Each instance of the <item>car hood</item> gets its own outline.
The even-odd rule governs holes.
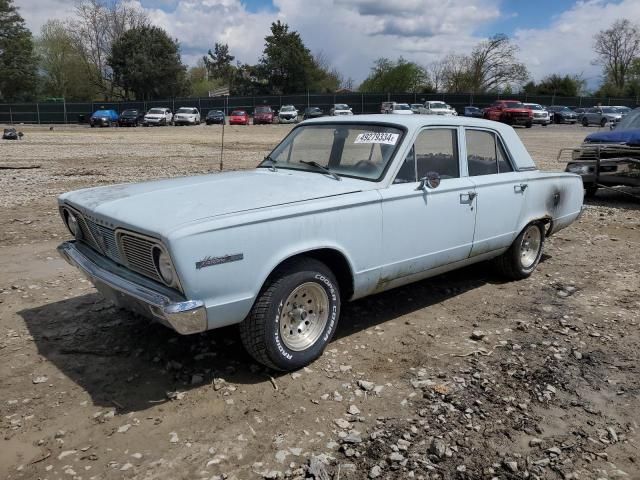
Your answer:
[[[235,172],[178,178],[132,184],[122,184],[78,190],[61,195],[59,201],[69,204],[82,212],[105,222],[142,233],[165,236],[182,225],[219,216],[278,206],[361,191],[365,188],[372,188],[372,182],[346,178],[337,181],[321,173],[279,169],[276,173],[264,167],[251,171]]]
[[[630,129],[628,130],[614,130],[610,131],[593,133],[587,136],[584,141],[587,143],[621,143],[631,145],[640,145],[640,129]]]

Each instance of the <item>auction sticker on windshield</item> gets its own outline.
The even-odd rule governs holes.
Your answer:
[[[399,137],[398,133],[369,132],[364,132],[357,135],[357,136],[354,142],[356,144],[380,144],[395,145]]]

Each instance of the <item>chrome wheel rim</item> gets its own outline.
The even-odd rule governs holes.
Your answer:
[[[520,247],[521,261],[522,267],[526,269],[531,268],[536,263],[540,250],[542,238],[540,230],[537,226],[532,225],[528,227],[523,236]]]
[[[329,315],[329,301],[327,293],[322,286],[313,282],[306,282],[294,289],[289,295],[284,303],[279,320],[279,329],[281,338],[286,347],[293,351],[301,351],[307,349],[315,343],[324,331]]]

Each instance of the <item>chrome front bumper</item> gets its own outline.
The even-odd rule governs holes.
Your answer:
[[[123,308],[136,312],[152,319],[157,320],[181,334],[191,334],[206,331],[208,326],[206,309],[203,302],[199,300],[185,300],[176,293],[168,289],[154,288],[153,282],[137,274],[131,272],[94,252],[89,248],[71,241],[62,243],[58,248],[60,255],[71,265],[78,268],[94,285],[105,297]]]

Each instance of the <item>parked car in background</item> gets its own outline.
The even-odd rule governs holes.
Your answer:
[[[270,106],[266,106],[258,106],[254,108],[253,123],[254,125],[263,124],[272,124],[274,120],[274,112]]]
[[[456,116],[457,112],[451,107],[445,103],[440,101],[426,101],[423,106],[419,108],[419,113],[422,114],[439,115],[443,115]]]
[[[640,187],[640,107],[628,114],[610,131],[602,131],[593,133],[587,136],[581,146],[571,151],[572,157],[568,164],[565,171],[581,175],[587,196],[594,196],[601,186],[610,187],[621,186]]]
[[[581,124],[586,127],[590,125],[598,125],[602,127],[606,126],[608,123],[615,124],[621,120],[622,115],[615,107],[593,107],[587,109],[581,116]]]
[[[410,104],[412,110],[414,114],[416,114],[420,113],[419,110],[422,106],[423,108],[423,104],[419,103],[412,103],[414,104]]]
[[[420,115],[390,116],[382,122],[379,114],[359,117],[308,120],[295,127],[256,169],[78,190],[58,197],[59,212],[73,239],[57,247],[62,257],[91,280],[102,295],[121,306],[165,324],[181,334],[192,334],[239,323],[241,343],[257,361],[275,370],[297,370],[320,356],[336,331],[343,302],[362,298],[485,260],[493,260],[503,276],[516,281],[533,275],[542,255],[545,238],[570,225],[581,213],[583,195],[580,177],[569,173],[539,171],[512,127],[479,119]]]
[[[174,116],[173,121],[176,126],[187,125],[199,125],[201,122],[201,116],[199,111],[197,108],[189,107],[180,107]]]
[[[220,110],[209,110],[205,118],[206,125],[217,124],[225,124],[225,113]]]
[[[409,115],[413,115],[414,113],[411,108],[409,104],[405,103],[395,103],[393,106],[392,110],[389,112],[392,114]]]
[[[533,115],[532,111],[524,106],[520,101],[514,100],[497,100],[484,110],[484,118],[505,123],[509,125],[520,125],[530,129],[533,124]]]
[[[396,102],[392,102],[388,101],[390,102],[384,102],[381,104],[380,113],[383,114],[387,114],[391,113]]]
[[[623,117],[632,111],[633,110],[629,107],[625,106],[612,106],[612,108],[614,108],[618,110],[622,115]]]
[[[483,113],[481,109],[477,107],[473,106],[465,106],[463,115],[466,117],[478,118],[482,118],[483,117]]]
[[[550,115],[548,111],[539,104],[531,103],[523,103],[524,106],[532,111],[533,115],[532,120],[534,124],[538,124],[547,127],[551,122]]]
[[[242,110],[233,110],[229,117],[229,125],[249,125],[250,121],[249,115],[246,111]]]
[[[278,123],[297,123],[298,119],[298,115],[299,113],[295,106],[291,105],[285,105],[280,108],[278,115]]]
[[[303,119],[307,119],[316,118],[324,116],[324,113],[322,109],[318,107],[306,107],[303,113]]]
[[[547,107],[550,117],[551,122],[558,124],[564,123],[575,124],[578,120],[578,114],[566,106],[561,106],[556,105]]]
[[[92,114],[89,120],[89,125],[93,128],[97,126],[100,127],[107,127],[114,126],[118,124],[119,116],[115,110],[106,109],[98,110]]]
[[[353,112],[351,107],[350,107],[346,104],[334,104],[330,110],[330,115],[332,116],[349,115],[353,115]]]
[[[151,108],[144,117],[143,122],[143,126],[163,126],[170,125],[173,120],[173,114],[169,108],[161,108]]]
[[[136,109],[128,109],[123,111],[120,115],[118,119],[118,125],[122,127],[129,126],[137,127],[144,119],[144,113]]]

